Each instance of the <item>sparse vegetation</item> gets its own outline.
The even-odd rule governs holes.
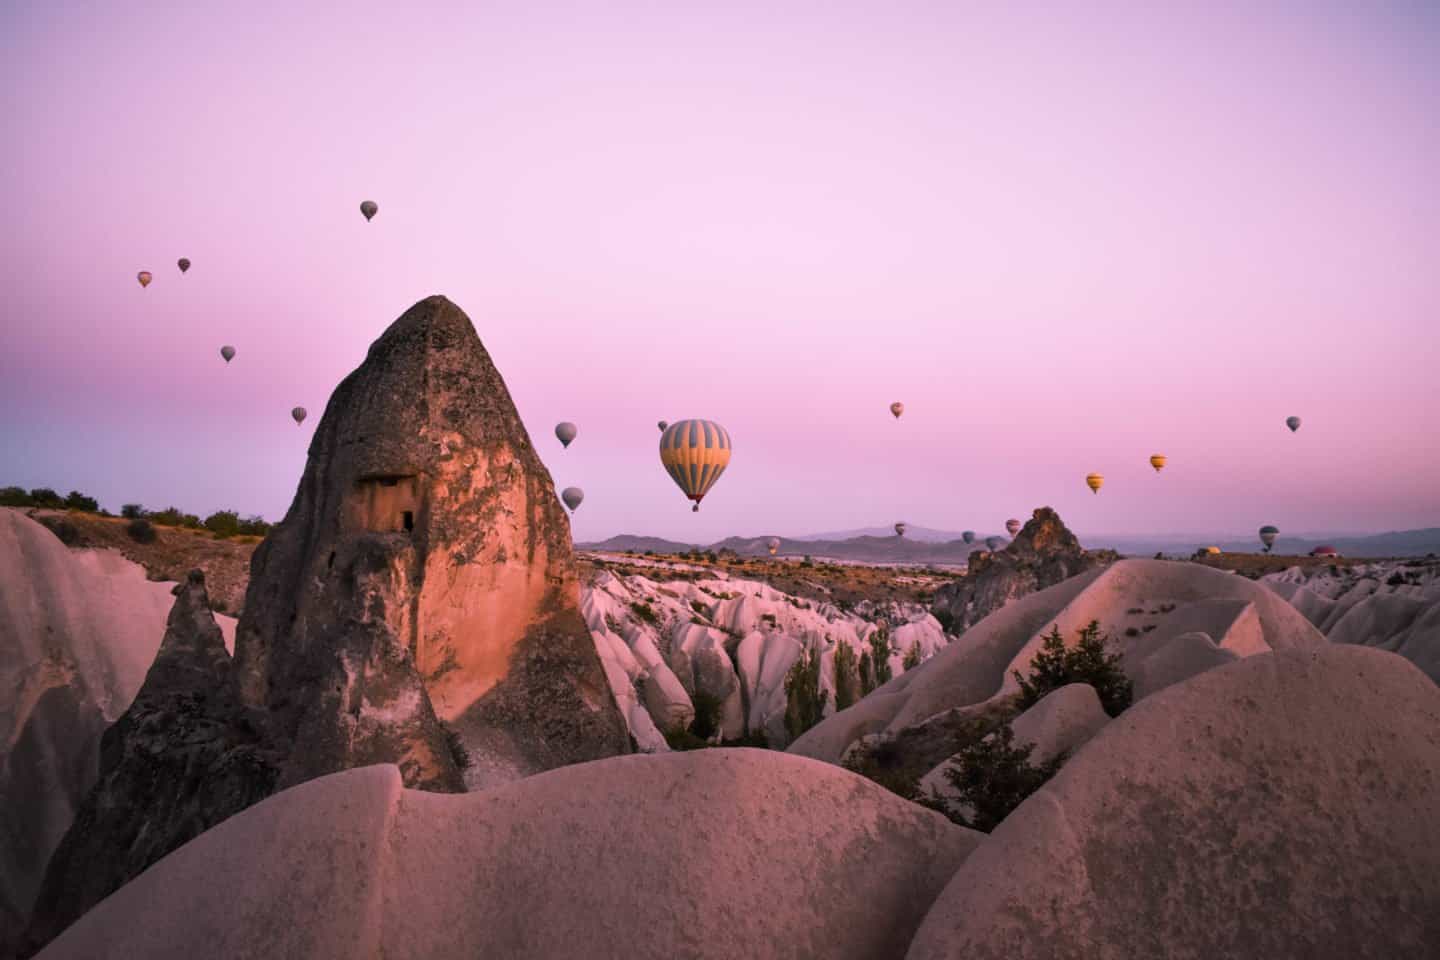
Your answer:
[[[921,662],[921,653],[919,641],[913,643],[904,656],[902,663],[903,671],[908,671],[918,666]]]
[[[1013,674],[1021,689],[1018,705],[1021,710],[1026,709],[1054,690],[1072,683],[1087,683],[1095,689],[1107,714],[1117,716],[1132,703],[1133,695],[1132,685],[1120,664],[1120,654],[1107,652],[1109,638],[1101,632],[1098,621],[1093,621],[1080,631],[1075,645],[1067,648],[1057,626],[1044,638],[1041,649],[1032,662],[1028,679],[1015,670]]]
[[[630,604],[630,609],[632,614],[637,620],[650,625],[654,625],[658,623],[658,617],[655,611],[648,602],[640,601],[635,601]]]
[[[882,626],[868,636],[869,649],[862,652],[859,662],[859,668],[862,696],[867,695],[890,680],[893,674],[889,659],[892,653],[890,645],[888,628]]]
[[[129,521],[126,526],[126,534],[137,543],[146,544],[154,543],[158,535],[150,521],[142,518],[136,518]]]
[[[39,518],[40,522],[56,536],[66,546],[76,546],[80,541],[80,530],[72,523],[63,517],[55,516],[44,516]]]
[[[833,659],[835,698],[836,711],[846,709],[859,699],[860,681],[858,670],[858,659],[854,650],[849,644],[842,641],[837,645]]]
[[[707,743],[719,734],[723,704],[722,700],[698,688],[690,698],[696,712],[689,728],[690,733]]]
[[[144,517],[145,513],[143,505],[136,503],[122,504],[121,512],[121,516],[126,519],[140,519]]]
[[[1030,762],[1033,744],[1016,745],[1010,722],[999,723],[990,733],[962,747],[943,773],[957,795],[953,801],[933,793],[920,799],[922,803],[944,814],[960,825],[987,832],[992,830],[1027,797],[1036,791],[1058,771],[1064,760],[1063,754],[1037,766]]]
[[[785,726],[792,739],[797,738],[820,721],[830,694],[821,688],[820,679],[821,656],[814,648],[807,648],[787,673],[785,684],[787,699]]]
[[[456,730],[442,720],[441,724],[447,748],[456,767],[462,772],[471,766],[472,760],[462,739]]]

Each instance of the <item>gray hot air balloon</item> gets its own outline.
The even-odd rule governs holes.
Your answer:
[[[985,539],[986,548],[993,552],[998,549],[1004,542],[1003,538],[996,536],[992,536]]]
[[[1020,519],[1012,518],[1007,520],[1005,525],[1008,532],[1012,538],[1019,532],[1022,527]]]
[[[182,257],[177,261],[177,265],[182,274],[189,270],[191,262],[188,258]]]
[[[570,444],[575,438],[578,431],[576,425],[570,422],[561,422],[555,426],[555,434],[564,447],[568,448]]]
[[[962,533],[962,540],[967,544],[972,544],[976,538],[976,533],[972,530],[967,530]]]
[[[220,354],[227,363],[231,361],[236,354],[236,348],[230,345],[224,345],[220,350]]]
[[[360,210],[368,222],[375,216],[378,211],[378,205],[373,201],[367,200],[360,203]]]
[[[577,487],[568,487],[563,490],[561,494],[562,500],[572,513],[580,506],[584,498],[583,490]]]
[[[304,407],[297,406],[292,409],[291,414],[297,425],[301,424],[308,414]]]
[[[767,545],[768,552],[772,556],[776,555],[781,544],[781,541],[777,538],[772,537],[768,540]]]
[[[1285,421],[1288,428],[1293,432],[1297,432],[1301,425],[1301,418],[1297,416],[1289,416]]]
[[[669,425],[667,421],[662,420],[657,423],[659,430],[663,433],[667,429]]]
[[[1259,538],[1263,544],[1265,553],[1270,552],[1277,537],[1279,532],[1278,528],[1272,525],[1264,525],[1259,530]]]
[[[902,537],[904,536],[907,526],[905,522],[898,522],[893,525],[897,535],[897,536]]]

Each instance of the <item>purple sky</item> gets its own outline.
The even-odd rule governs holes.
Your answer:
[[[1005,518],[1050,503],[1078,532],[1357,531],[1440,525],[1440,16],[1432,4],[1321,4],[1135,4],[508,4],[345,4],[108,4],[22,1],[0,6],[0,483],[82,488],[115,510],[123,501],[282,515],[329,393],[389,322],[420,297],[444,292],[471,315],[557,482],[586,489],[576,539],[633,531],[702,541],[733,533],[803,533],[893,522],[997,532]],[[655,420],[718,419],[735,439],[733,464],[695,516],[659,465]],[[561,418],[578,422],[580,438],[564,452],[550,431]],[[1089,470],[1108,477],[1098,498],[1083,485]],[[1152,451],[1171,457],[1160,478],[1146,464]],[[381,205],[371,224],[356,209],[368,197]],[[313,413],[302,429],[288,418],[297,403]],[[240,351],[228,368],[216,353],[223,342]]]

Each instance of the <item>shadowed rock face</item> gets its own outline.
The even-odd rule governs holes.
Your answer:
[[[1116,556],[1108,551],[1086,552],[1050,506],[1037,509],[1014,540],[1001,551],[973,553],[969,559],[967,576],[936,589],[932,610],[956,634],[962,633],[1007,603],[1114,560]]]
[[[50,861],[33,912],[27,940],[41,946],[95,904],[175,848],[273,792],[279,768],[256,718],[238,700],[221,631],[210,611],[203,575],[197,570],[179,587],[161,647],[134,702],[100,740],[100,778],[79,808],[70,827]]]
[[[563,765],[629,751],[628,738],[592,641],[581,619],[568,524],[547,471],[531,445],[501,378],[463,311],[438,295],[415,304],[373,344],[364,363],[337,387],[312,440],[305,472],[287,515],[255,552],[235,660],[245,701],[270,711],[278,736],[289,741],[283,784],[366,763],[395,762],[408,786],[437,790],[462,790],[461,772],[441,721],[457,732],[474,763],[466,777],[473,788]]]

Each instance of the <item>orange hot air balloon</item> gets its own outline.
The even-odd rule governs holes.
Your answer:
[[[1087,475],[1085,482],[1092,492],[1097,494],[1103,485],[1104,481],[1103,475],[1096,473],[1092,473]]]
[[[1158,474],[1166,465],[1167,461],[1166,456],[1161,454],[1154,454],[1149,459],[1149,463]]]

